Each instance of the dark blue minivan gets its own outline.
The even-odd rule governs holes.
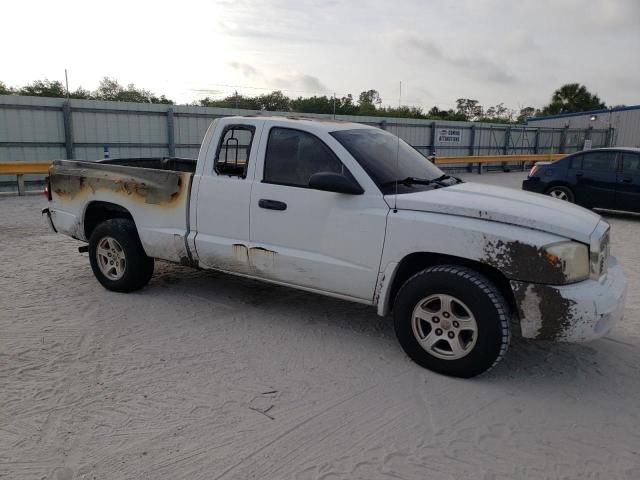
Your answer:
[[[554,162],[537,162],[522,185],[523,190],[545,194],[589,208],[598,208],[636,212],[640,212],[640,148],[601,148],[574,153]]]

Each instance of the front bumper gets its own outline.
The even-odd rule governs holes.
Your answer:
[[[572,342],[584,342],[602,337],[619,321],[623,318],[627,286],[623,271],[614,257],[609,257],[608,266],[608,273],[597,280],[589,279],[575,284],[555,286],[514,281],[510,282],[515,298],[519,316],[522,336],[526,338]]]
[[[544,193],[545,188],[546,184],[539,179],[541,178],[535,177],[531,177],[523,180],[522,185],[522,190],[528,191],[536,193]]]

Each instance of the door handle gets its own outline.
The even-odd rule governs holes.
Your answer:
[[[622,182],[629,183],[633,182],[632,181],[632,178],[629,176],[625,176],[622,178]]]
[[[261,208],[275,210],[282,211],[286,210],[287,206],[287,204],[283,202],[275,200],[265,199],[260,199],[259,202],[259,207]]]
[[[584,176],[584,172],[578,171],[580,172],[576,172],[576,177],[580,177]]]

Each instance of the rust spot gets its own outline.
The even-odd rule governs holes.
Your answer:
[[[563,272],[560,259],[554,255],[549,255],[544,249],[516,241],[511,242],[498,240],[487,242],[484,249],[483,261],[499,269],[510,279],[553,284],[563,284],[567,280]]]
[[[272,250],[266,249],[262,247],[252,247],[249,249],[251,253],[251,251],[255,251],[264,252],[275,255],[278,253]]]
[[[109,190],[147,204],[162,206],[174,206],[187,194],[188,179],[192,175],[187,172],[168,171],[89,162],[65,161],[55,161],[50,170],[50,180],[53,192],[61,199],[72,199],[79,195],[84,195],[100,191]]]
[[[248,264],[249,262],[247,246],[243,244],[233,244],[232,246],[233,254],[234,258],[238,261],[244,264]]]
[[[574,300],[564,298],[556,287],[539,284],[526,284],[518,282],[512,282],[512,287],[520,320],[520,324],[523,336],[543,340],[562,340],[574,322],[576,316]]]

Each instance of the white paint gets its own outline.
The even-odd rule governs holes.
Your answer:
[[[588,244],[592,233],[600,220],[600,216],[584,208],[546,196],[522,191],[468,182],[440,189],[401,195],[397,197],[397,206],[402,209],[442,213],[483,219],[520,226],[551,233]],[[392,196],[387,196],[387,202],[392,203]]]
[[[228,117],[214,122],[208,131],[201,149],[190,195],[189,232],[187,226],[187,194],[171,210],[138,202],[111,191],[96,191],[63,203],[53,201],[54,223],[59,213],[62,232],[69,234],[82,225],[82,218],[87,202],[94,199],[114,202],[128,209],[136,222],[145,251],[151,256],[172,261],[185,257],[184,238],[186,234],[191,255],[201,266],[379,306],[378,313],[388,313],[390,288],[397,266],[407,255],[418,252],[438,253],[483,262],[488,242],[516,242],[539,247],[571,238],[589,244],[592,251],[599,252],[600,233],[606,225],[599,216],[581,208],[538,195],[468,183],[397,197],[398,211],[390,211],[391,198],[383,196],[364,170],[329,133],[335,130],[371,127],[348,123],[272,117]],[[264,183],[262,175],[269,128],[277,126],[299,129],[315,135],[332,149],[365,191],[363,195],[349,195]],[[253,125],[255,130],[246,179],[215,174],[213,167],[218,139],[225,126],[234,124]],[[624,302],[625,277],[611,276],[611,283],[619,286],[611,295],[594,290],[594,283],[582,282],[565,287],[572,296],[593,299],[594,309],[579,317],[596,322],[603,316],[616,317],[618,311],[611,308],[612,301]],[[257,205],[260,199],[278,200],[287,204],[286,211],[265,210]],[[542,319],[534,318],[525,329],[528,335]],[[576,338],[587,335],[577,332]],[[607,282],[604,274],[599,281]]]

